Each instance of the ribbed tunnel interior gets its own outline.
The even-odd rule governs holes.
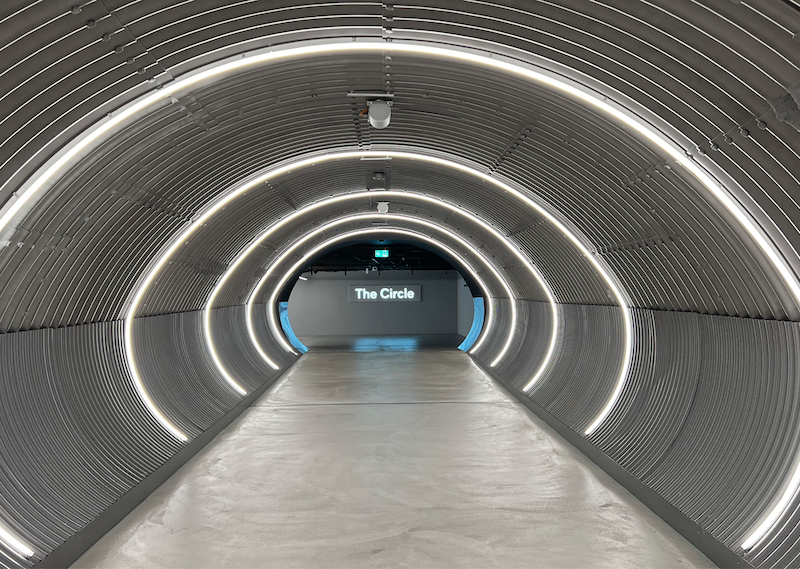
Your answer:
[[[484,333],[470,354],[517,395],[580,438],[664,506],[670,522],[716,562],[766,568],[800,564],[800,369],[800,187],[800,5],[793,0],[514,1],[300,2],[194,0],[13,0],[0,6],[0,426],[0,563],[10,567],[50,566],[81,551],[74,538],[253,394],[268,385],[298,359],[276,323],[276,302],[297,275],[304,256],[360,235],[399,236],[443,251],[480,285],[488,310]],[[391,125],[379,131],[365,120],[366,99],[351,92],[393,94]],[[389,201],[389,214],[376,213],[377,201]]]

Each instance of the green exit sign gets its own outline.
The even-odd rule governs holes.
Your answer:
[[[375,252],[374,257],[377,258],[388,258],[389,256],[389,250],[387,249],[376,249]]]

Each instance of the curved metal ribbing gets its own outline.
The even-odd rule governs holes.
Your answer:
[[[262,303],[253,304],[253,325],[254,331],[260,346],[269,354],[275,358],[279,364],[284,364],[289,361],[295,358],[290,354],[280,345],[275,337],[270,330],[268,316],[268,311],[272,308]]]
[[[547,304],[534,301],[524,301],[517,301],[521,334],[518,347],[514,357],[502,362],[497,366],[496,373],[514,386],[520,390],[534,378],[534,374],[538,371],[548,352],[550,341],[548,334],[552,325],[552,310]],[[540,378],[550,370],[555,360],[558,340],[553,346],[553,354],[550,365],[543,369]],[[558,310],[557,321],[559,332],[563,327],[563,311]],[[476,359],[482,359],[478,353]]]
[[[639,334],[635,352],[636,356],[626,391],[611,418],[590,438],[594,443],[628,471],[639,477],[647,475],[662,459],[680,432],[695,398],[700,377],[699,363],[703,357],[700,332],[699,315],[635,310],[633,314]]]
[[[125,364],[121,321],[0,336],[0,369],[3,410],[2,478],[0,497],[4,525],[37,551],[30,564],[53,550],[127,493],[179,450],[180,444],[167,434],[145,409],[134,389]],[[152,396],[166,413],[194,436],[223,416],[239,399],[226,390],[206,354],[199,312],[137,319],[138,357]],[[222,338],[239,335],[244,326],[242,309],[221,309],[232,313],[230,317],[221,319],[215,329]],[[275,372],[250,358],[252,387],[263,385]],[[30,565],[11,551],[10,566]],[[283,358],[284,366],[292,358]]]
[[[0,231],[0,329],[0,338],[2,462],[11,466],[0,481],[0,525],[36,550],[33,561],[53,550],[180,448],[141,404],[126,367],[119,319],[148,264],[173,236],[219,196],[259,171],[302,154],[338,149],[401,149],[461,160],[520,189],[557,212],[610,268],[634,306],[633,362],[617,403],[589,441],[717,539],[758,567],[790,567],[800,558],[798,498],[765,541],[744,554],[739,545],[779,497],[800,445],[796,385],[799,307],[785,283],[739,223],[671,157],[597,110],[515,75],[470,64],[391,51],[409,40],[478,48],[541,64],[632,109],[726,184],[796,271],[800,268],[800,207],[793,190],[800,184],[798,5],[793,1],[602,0],[597,2],[412,0],[403,4],[113,0],[78,2],[27,0],[0,5],[0,207],[8,207],[33,173],[76,135],[122,105],[224,57],[308,39],[379,38],[386,47],[378,52],[327,54],[275,61],[183,90],[120,127],[72,161],[25,214]],[[431,164],[396,159],[389,161],[338,161],[287,172],[229,205],[182,245],[148,289],[134,321],[136,359],[157,407],[194,437],[241,400],[215,368],[204,339],[200,312],[219,277],[265,227],[302,207],[334,194],[371,188],[409,190],[452,202],[491,224],[534,262],[555,292],[562,326],[554,360],[531,391],[531,399],[581,434],[613,392],[621,364],[622,318],[612,293],[573,244],[544,219],[478,179]],[[491,234],[445,210],[396,200],[396,210],[444,225],[485,250],[516,295],[519,338],[494,371],[521,389],[548,345],[546,295],[519,263]],[[375,211],[371,200],[356,206],[320,210],[275,236],[235,272],[213,306],[211,325],[221,361],[249,391],[275,374],[249,343],[241,306],[266,263],[299,236],[343,213]],[[393,123],[385,130],[370,129],[359,116],[365,101],[345,96],[351,89],[394,91]],[[262,347],[284,368],[294,360],[269,333],[266,306],[258,305],[255,326]],[[496,334],[476,354],[487,366],[503,344]],[[498,299],[497,330],[509,327],[511,300]],[[0,543],[10,566],[31,564]]]
[[[212,314],[212,332],[215,343],[219,345],[219,354],[226,369],[230,369],[236,378],[241,381],[243,387],[250,391],[264,384],[266,378],[274,376],[275,372],[260,356],[248,338],[245,317],[245,306],[240,306],[213,309]],[[256,316],[266,319],[266,307],[259,307],[255,312]],[[278,358],[285,366],[294,359],[287,354],[284,358]]]
[[[535,301],[523,300],[515,300],[518,317],[517,329],[518,335],[509,350],[510,357],[505,358],[495,366],[494,371],[499,375],[510,380],[517,380],[513,384],[520,388],[534,377],[547,357],[552,335],[552,310],[549,304]],[[493,357],[502,346],[502,337],[492,336],[486,344],[475,352],[475,357],[484,362],[491,362]],[[497,300],[501,320],[497,323],[499,328],[505,329],[509,324],[510,311],[507,305],[512,301]]]
[[[99,323],[80,327],[36,331],[0,336],[0,360],[3,442],[1,451],[3,466],[0,499],[4,525],[37,551],[37,557],[47,554],[132,488],[176,452],[179,446],[149,414],[140,401],[127,374],[120,323]]]
[[[703,357],[699,362],[699,379],[691,407],[680,431],[666,456],[642,479],[723,542],[734,548],[756,513],[763,511],[775,496],[792,463],[798,443],[797,388],[785,381],[786,376],[796,377],[799,324],[730,318],[700,317],[700,339]]]
[[[188,312],[140,318],[134,321],[134,351],[145,388],[158,409],[175,425],[190,438],[206,430],[236,404],[242,398],[229,387],[218,373],[207,351],[203,333],[202,316],[201,312]]]
[[[561,305],[564,323],[563,334],[557,347],[554,361],[548,373],[541,378],[530,394],[531,399],[578,432],[582,432],[601,409],[618,378],[621,364],[621,317],[619,308],[594,306]]]
[[[523,185],[566,214],[608,261],[634,299],[643,306],[771,316],[784,313],[761,311],[755,295],[771,291],[778,303],[785,295],[757,263],[733,227],[676,174],[665,175],[663,194],[674,217],[693,222],[691,230],[652,218],[659,205],[620,186],[621,164],[630,172],[642,171],[641,159],[657,165],[665,161],[605,118],[521,80],[494,72],[489,82],[484,70],[466,68],[457,72],[445,63],[421,65],[408,55],[394,55],[392,77],[415,85],[447,87],[447,92],[417,87],[396,101],[395,126],[390,133],[372,133],[352,118],[353,102],[345,96],[351,84],[372,85],[382,74],[360,73],[347,83],[342,80],[350,69],[380,69],[380,56],[356,54],[345,58],[330,56],[303,62],[282,62],[229,78],[224,84],[198,88],[186,97],[203,103],[197,111],[221,117],[207,131],[188,121],[180,98],[148,119],[129,126],[86,160],[97,164],[61,182],[50,193],[52,201],[40,202],[12,240],[20,246],[5,248],[6,308],[0,325],[9,330],[110,318],[120,313],[126,292],[141,272],[150,252],[132,246],[139,241],[160,245],[202,204],[255,170],[306,149],[357,148],[359,134],[370,137],[369,147],[406,145],[456,154]],[[284,196],[283,179],[250,196],[264,199],[250,205],[246,199],[229,211],[232,222],[184,246],[170,267],[182,285],[175,288],[167,278],[154,285],[144,314],[199,309],[214,279],[245,240],[257,216],[298,206],[293,195]],[[485,191],[462,184],[458,191],[476,197],[476,213],[519,234],[542,259],[563,302],[609,303],[608,294],[592,285],[596,280],[576,269],[586,265],[575,258],[574,248],[515,206],[486,202]],[[389,166],[391,187],[444,192],[455,187],[436,180],[454,175],[431,167],[424,178],[416,177],[413,169],[395,162]],[[562,120],[573,121],[582,114],[581,142],[621,163],[617,169],[601,168],[597,159],[572,147],[558,148]],[[525,134],[526,123],[509,111],[535,104],[552,114],[553,125]],[[470,99],[455,99],[451,94],[469,91],[479,81],[505,91],[503,113],[477,112],[499,103],[478,90]],[[22,239],[28,233],[71,240],[65,251]],[[281,98],[282,86],[294,85],[299,76],[316,76],[315,85]],[[96,302],[70,304],[70,288],[85,289]],[[347,183],[363,188],[370,179],[353,173]],[[273,101],[241,114],[250,101]],[[57,272],[80,266],[82,271],[68,277]],[[136,235],[126,236],[126,228],[135,221]],[[305,185],[307,191],[324,191],[319,185]],[[21,307],[33,304],[38,308],[25,312]],[[672,245],[685,250],[677,257]],[[470,140],[463,148],[453,141]],[[118,239],[101,240],[111,232]],[[681,266],[682,273],[665,280]],[[120,188],[108,186],[109,178]]]
[[[700,315],[636,310],[634,316],[641,344],[624,392],[614,415],[589,439],[625,469],[645,483],[709,533],[759,567],[791,567],[796,555],[791,522],[761,555],[745,554],[739,546],[741,535],[751,527],[754,518],[769,507],[789,473],[798,443],[797,391],[784,380],[796,375],[799,324]],[[558,347],[554,370],[568,375],[559,381],[551,380],[529,396],[561,421],[569,425],[581,389],[593,389],[600,375],[585,372],[591,362],[603,369],[602,350],[583,342],[595,335],[588,332],[586,308],[594,310],[595,327],[614,326],[610,307],[563,307],[565,336]],[[519,389],[528,381],[525,372],[499,370],[501,375]],[[568,353],[569,363],[560,360]]]

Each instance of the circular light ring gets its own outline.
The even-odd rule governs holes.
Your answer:
[[[800,281],[770,238],[728,189],[661,132],[629,109],[575,81],[549,71],[502,56],[461,47],[445,47],[407,40],[390,44],[376,40],[337,42],[329,40],[325,43],[281,48],[272,48],[219,62],[197,71],[123,107],[89,129],[55,156],[33,176],[0,208],[0,235],[17,216],[26,213],[25,208],[41,190],[82,152],[115,128],[176,92],[220,75],[276,59],[352,50],[384,52],[388,50],[437,56],[498,69],[524,77],[584,103],[625,125],[671,157],[704,186],[734,217],[751,237],[781,277],[798,305],[800,305]],[[800,487],[800,460],[795,458],[794,470],[775,506],[744,542],[747,550],[761,540],[777,523]],[[622,372],[609,402],[585,432],[589,435],[605,420],[621,394],[631,361],[632,331],[630,316],[621,294],[615,286],[611,288],[625,311],[626,350]],[[138,384],[137,391],[156,418],[161,417]],[[162,418],[158,421],[180,439],[180,433]],[[129,335],[130,321],[126,318],[126,349],[130,350]],[[129,357],[129,367],[135,371],[135,362]],[[134,313],[137,306],[132,303],[128,313]],[[134,382],[139,382],[138,374],[134,371]],[[149,284],[146,276],[143,282]]]
[[[282,276],[274,288],[268,306],[270,317],[270,327],[274,335],[279,338],[285,343],[282,333],[274,322],[273,306],[278,293],[292,276],[310,259],[320,251],[339,241],[364,235],[375,234],[397,234],[409,236],[429,243],[445,251],[452,256],[460,260],[464,267],[483,289],[487,299],[491,300],[491,294],[485,283],[479,276],[473,267],[468,263],[457,253],[440,242],[424,234],[403,228],[370,227],[372,228],[360,229],[341,234],[324,241],[308,252],[288,270]],[[259,289],[267,280],[263,277],[254,290],[253,296],[257,295]],[[275,264],[283,260],[292,251],[286,251]],[[255,335],[250,338],[254,342],[259,341]],[[343,224],[353,219],[338,220]],[[252,304],[248,303],[248,313],[251,309]],[[488,323],[484,328],[488,331]],[[492,317],[488,316],[487,321]],[[362,218],[368,216],[358,216]],[[289,349],[293,351],[290,345]],[[484,258],[484,262],[488,263]]]
[[[446,208],[453,212],[466,217],[493,235],[511,251],[529,271],[545,293],[550,305],[553,322],[549,347],[539,367],[527,385],[533,386],[544,373],[551,361],[554,354],[558,336],[558,305],[551,288],[528,257],[506,237],[491,225],[465,209],[440,199],[414,192],[393,190],[378,190],[346,193],[316,202],[295,211],[272,225],[251,242],[237,257],[218,281],[207,302],[204,311],[204,325],[208,347],[213,359],[223,376],[236,383],[224,367],[217,353],[211,330],[211,310],[216,299],[225,284],[246,258],[279,229],[288,223],[314,210],[344,201],[369,198],[392,198],[416,200]],[[261,348],[258,342],[254,341],[256,348],[263,359],[274,369],[279,368]],[[248,318],[248,329],[251,339],[257,337],[252,323],[252,318]],[[491,367],[497,366],[505,351],[492,360]],[[248,317],[252,314],[247,310]],[[509,341],[505,346],[511,346]]]
[[[488,259],[479,252],[475,247],[442,226],[431,222],[410,216],[394,214],[350,214],[349,215],[330,222],[306,234],[291,245],[275,260],[270,263],[262,277],[252,291],[248,299],[246,312],[251,322],[254,300],[259,294],[261,289],[272,274],[273,268],[281,263],[298,248],[321,233],[346,223],[371,220],[394,220],[423,226],[445,234],[482,261],[505,290],[512,302],[512,323],[501,356],[506,352],[515,335],[517,317],[513,294],[507,282]],[[271,331],[287,351],[296,353],[292,346],[287,342],[275,318],[273,307],[276,297],[283,285],[275,287],[269,302],[269,322]],[[494,308],[490,306],[488,320],[478,341],[470,353],[476,349],[489,334],[493,323]],[[486,295],[487,302],[491,304],[491,293],[474,270],[470,270],[470,274],[480,283]],[[469,266],[460,255],[453,255],[468,267]],[[255,340],[255,335],[250,337]]]
[[[131,301],[125,319],[125,344],[129,367],[140,394],[151,411],[167,430],[177,435],[183,435],[163,417],[144,391],[141,379],[135,365],[131,330],[135,313],[150,284],[154,281],[158,273],[168,260],[192,235],[226,205],[251,189],[284,173],[332,160],[391,157],[427,162],[455,170],[488,183],[514,197],[549,221],[577,248],[612,291],[623,312],[624,328],[624,345],[623,364],[612,395],[586,431],[587,435],[594,431],[608,415],[620,396],[629,370],[632,354],[632,321],[626,297],[601,260],[591,253],[588,247],[571,229],[546,207],[534,201],[512,185],[453,158],[399,150],[348,150],[332,151],[322,154],[313,154],[289,160],[257,174],[208,205],[166,248],[165,252],[151,265],[151,269],[142,280]],[[523,390],[528,391],[534,387],[535,381],[530,381]],[[540,379],[542,370],[535,379]],[[252,319],[248,327],[252,329]],[[477,343],[473,350],[479,348]]]

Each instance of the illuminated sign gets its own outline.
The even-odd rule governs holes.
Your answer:
[[[404,301],[421,301],[421,285],[385,285],[381,286],[369,285],[359,285],[357,286],[350,286],[348,292],[348,298],[349,302],[381,302]]]
[[[389,250],[387,249],[376,249],[374,255],[375,258],[388,258],[389,256]]]

